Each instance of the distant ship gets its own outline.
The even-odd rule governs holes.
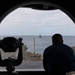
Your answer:
[[[39,38],[41,38],[42,37],[40,33]]]
[[[41,57],[41,54],[37,53],[33,53],[32,57],[38,57],[36,58]]]

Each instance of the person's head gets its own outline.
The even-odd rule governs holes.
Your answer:
[[[52,43],[55,44],[62,44],[63,42],[63,38],[61,34],[54,34],[52,37]]]

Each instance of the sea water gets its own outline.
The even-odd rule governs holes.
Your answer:
[[[13,36],[14,37],[17,38],[17,39],[21,37],[23,40],[22,41],[24,43],[24,45],[26,45],[29,48],[26,50],[30,52],[34,52],[34,46],[35,46],[35,51],[37,53],[43,54],[43,52],[44,52],[45,48],[47,48],[49,46],[52,45],[52,36],[41,36],[40,38],[39,36]],[[63,36],[64,44],[65,44],[71,47],[73,46],[75,46],[75,36]],[[6,36],[1,36],[1,39]],[[35,39],[35,40],[34,40]],[[35,42],[34,41],[35,41]],[[34,45],[35,44],[35,45]]]
[[[34,45],[35,47],[35,52],[38,53],[43,54],[44,51],[46,47],[50,46],[51,44],[52,46],[52,37],[50,36],[42,36],[41,38],[38,36],[22,36],[23,40],[23,43],[28,47],[28,51],[33,52],[34,52]],[[63,36],[64,44],[65,44],[71,47],[74,46],[75,46],[75,36]],[[35,37],[35,41],[34,43],[34,39]],[[35,46],[34,44],[35,42]]]

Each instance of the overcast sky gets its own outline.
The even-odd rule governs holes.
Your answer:
[[[38,34],[45,35],[52,35],[56,33],[61,33],[63,35],[75,35],[75,24],[73,22],[66,14],[59,10],[55,10],[51,11],[52,10],[47,11],[35,10],[28,8],[19,8],[17,9],[12,12],[7,16],[5,18],[0,25],[0,35],[40,35]]]

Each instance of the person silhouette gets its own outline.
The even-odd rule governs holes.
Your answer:
[[[47,73],[49,75],[67,75],[65,74],[71,71],[75,71],[75,57],[73,49],[67,45],[63,44],[63,38],[61,34],[54,34],[52,37],[52,45],[48,47],[44,50],[43,57],[43,65],[44,69]]]

